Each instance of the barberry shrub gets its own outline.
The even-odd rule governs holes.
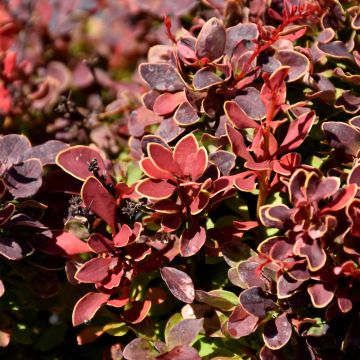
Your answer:
[[[210,359],[347,359],[360,357],[360,116],[360,97],[357,88],[360,82],[360,8],[356,1],[320,0],[225,1],[196,0],[60,2],[19,0],[0,5],[0,110],[4,134],[0,138],[0,239],[1,271],[0,342],[6,357],[15,352],[39,358],[85,358],[177,360]]]

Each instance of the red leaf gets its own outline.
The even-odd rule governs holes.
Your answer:
[[[244,309],[241,305],[238,305],[233,311],[230,316],[227,325],[227,329],[231,337],[238,339],[239,338],[252,334],[256,330],[259,320],[259,318],[255,316],[250,314],[246,311]]]
[[[178,346],[176,347],[170,351],[156,357],[156,360],[201,360],[201,358],[198,353],[194,348],[187,346]]]
[[[56,157],[56,163],[65,171],[75,177],[81,180],[84,180],[93,174],[88,169],[90,162],[96,158],[98,166],[100,170],[98,175],[106,175],[106,167],[104,161],[98,151],[95,150],[87,146],[78,145],[66,149],[58,153]]]
[[[180,91],[182,92],[172,93],[165,93],[156,98],[153,108],[154,113],[158,115],[168,115],[173,113],[178,106],[186,100],[185,94],[184,91]]]
[[[116,235],[113,240],[114,242],[114,246],[117,247],[122,247],[127,245],[129,241],[132,234],[132,230],[131,229],[127,224],[123,224],[120,229],[120,230]]]
[[[174,192],[177,187],[164,180],[146,179],[139,182],[136,187],[136,192],[145,197],[152,199],[159,200],[169,198]]]
[[[110,271],[109,268],[114,259],[110,257],[104,258],[98,257],[100,258],[95,258],[91,259],[82,265],[75,275],[75,278],[79,281],[85,283],[95,283],[100,282],[108,276]]]
[[[183,302],[188,303],[193,303],[195,296],[195,292],[193,283],[191,278],[184,272],[174,268],[168,267],[163,267],[160,271],[162,277],[169,289],[172,294],[178,299]]]
[[[310,131],[316,117],[315,113],[313,111],[300,115],[299,118],[291,122],[288,129],[287,134],[281,144],[277,153],[279,154],[283,152],[287,152],[298,148],[303,142]]]
[[[65,256],[65,257],[72,256],[83,253],[87,253],[91,251],[87,243],[79,239],[71,233],[59,230],[53,230],[52,232],[53,236],[51,241],[49,242],[43,247],[40,249],[43,251],[54,255]]]
[[[72,322],[74,326],[76,326],[88,321],[91,320],[100,307],[106,303],[110,296],[111,295],[101,293],[89,292],[80,299],[77,302],[74,307],[72,317]]]
[[[81,192],[81,196],[86,207],[91,210],[102,219],[109,225],[113,234],[115,234],[117,229],[116,220],[116,202],[110,193],[107,191],[99,180],[92,176],[87,178],[82,187]]]
[[[277,306],[274,301],[267,297],[263,290],[259,287],[252,287],[240,293],[240,303],[245,310],[250,314],[254,316],[260,317],[264,317],[268,311],[276,308]]]
[[[183,257],[188,257],[193,255],[197,253],[201,249],[204,244],[206,240],[206,232],[204,228],[200,226],[193,226],[184,230],[181,236],[180,241],[180,252]]]
[[[227,117],[234,126],[239,129],[253,128],[257,128],[260,126],[257,122],[250,118],[240,106],[234,101],[226,101],[224,105],[224,109]]]
[[[174,160],[179,167],[181,171],[183,176],[191,176],[193,172],[192,169],[194,165],[194,158],[197,153],[199,149],[195,136],[191,133],[184,137],[176,144],[174,149],[173,156]],[[195,178],[191,180],[196,180]]]
[[[234,154],[244,159],[245,160],[249,161],[253,160],[253,159],[246,145],[242,134],[231,126],[227,124],[226,127],[227,134]]]
[[[130,309],[126,310],[122,313],[122,317],[123,317],[125,321],[133,324],[137,324],[144,320],[150,310],[151,306],[151,302],[150,300],[146,300],[144,301],[137,301],[132,303],[132,307]]]
[[[173,175],[169,172],[165,170],[160,169],[154,162],[151,158],[148,157],[143,159],[139,162],[141,168],[145,174],[151,178],[156,179],[168,179],[173,180],[175,179]]]

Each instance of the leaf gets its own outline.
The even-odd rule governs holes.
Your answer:
[[[116,209],[117,207],[116,202],[110,193],[107,191],[99,180],[92,176],[89,176],[84,183],[81,190],[81,196],[84,203],[86,207],[92,211],[107,223],[110,227],[113,234],[115,234],[117,230],[116,219]]]
[[[330,283],[317,283],[308,286],[307,290],[310,296],[312,303],[315,308],[323,308],[327,306],[331,301],[333,298],[335,294],[335,287],[337,287]]]
[[[0,254],[10,260],[19,260],[26,256],[27,256],[31,255],[34,251],[33,247],[27,243],[27,242],[22,239],[21,238],[19,242],[12,238],[0,235]]]
[[[187,346],[178,346],[166,353],[156,357],[156,360],[201,360],[201,358],[198,353],[194,348]]]
[[[272,319],[266,323],[264,327],[263,338],[266,345],[269,349],[275,350],[279,349],[286,345],[286,343],[290,340],[292,332],[292,327],[287,319],[286,314],[282,314],[275,319]]]
[[[327,140],[330,146],[340,150],[346,154],[353,156],[357,156],[360,148],[360,131],[356,128],[352,126],[345,123],[339,122],[333,122],[330,121],[323,123],[322,128],[325,134]]]
[[[251,334],[256,331],[257,325],[258,327],[259,318],[255,316],[250,314],[240,305],[234,309],[229,318],[227,325],[227,329],[231,337],[235,338],[237,339]]]
[[[213,307],[223,311],[230,311],[240,303],[237,296],[231,292],[223,290],[213,290],[208,292],[201,290],[195,290],[195,297],[198,302],[207,304]]]
[[[141,77],[148,83],[150,87],[154,89],[162,92],[167,91],[171,92],[175,92],[183,90],[184,85],[177,71],[174,66],[164,63],[153,63],[155,64],[148,63],[144,63],[140,65],[139,70]]]
[[[206,233],[205,229],[201,226],[197,225],[193,225],[193,226],[189,228],[184,230],[181,236],[180,241],[180,252],[183,257],[189,257],[197,253],[202,247],[205,243],[206,239]]]
[[[132,324],[137,324],[143,321],[148,314],[150,310],[151,306],[151,301],[149,300],[145,300],[143,301],[136,301],[131,303],[131,308],[126,310],[122,312],[122,318],[127,322],[128,322]]]
[[[0,138],[0,162],[2,166],[9,167],[12,165],[17,164],[22,161],[22,158],[25,152],[32,147],[31,146],[30,141],[23,135],[14,134],[10,134],[4,136]]]
[[[158,353],[150,344],[149,341],[146,340],[142,338],[137,338],[133,340],[124,348],[123,354],[124,358],[128,360],[154,360],[154,359]]]
[[[108,276],[110,272],[110,266],[114,259],[110,257],[105,258],[100,257],[94,258],[89,260],[83,264],[77,272],[76,271],[75,277],[79,282],[88,283],[95,283],[100,282]]]
[[[188,303],[193,303],[195,296],[195,291],[194,286],[192,280],[186,273],[175,268],[167,267],[163,267],[160,271],[161,276],[165,282],[173,296],[183,302]]]
[[[26,160],[31,158],[35,158],[40,160],[42,165],[43,166],[51,164],[55,164],[55,160],[58,153],[63,150],[69,147],[69,145],[57,140],[50,140],[43,144],[35,146],[26,150],[23,155],[22,160]]]
[[[88,168],[93,159],[96,159],[99,170],[99,175],[106,175],[106,168],[105,163],[98,151],[95,150],[87,146],[78,145],[66,149],[60,152],[56,157],[56,163],[65,171],[80,180],[84,180],[93,174]]]
[[[310,131],[312,126],[314,123],[316,116],[312,110],[311,112],[300,115],[298,118],[290,123],[287,133],[278,150],[278,154],[296,149],[301,145]]]
[[[157,97],[154,103],[153,108],[154,113],[158,115],[168,115],[173,113],[177,107],[181,104],[186,100],[185,94],[182,90],[181,92],[173,93],[165,93]]]
[[[127,325],[123,322],[120,322],[116,323],[109,323],[104,326],[102,330],[108,334],[114,336],[119,337],[123,336],[127,333],[129,329]]]
[[[211,67],[204,67],[196,72],[193,79],[193,84],[194,88],[198,91],[204,90],[216,84],[219,84],[225,81],[219,76],[215,73]]]
[[[176,189],[176,186],[164,180],[150,179],[146,179],[139,182],[136,187],[136,192],[142,196],[146,197],[151,199],[160,200],[168,198],[173,194]]]
[[[78,254],[91,252],[87,243],[79,239],[71,233],[69,232],[58,230],[52,230],[52,239],[42,246],[41,249],[43,251],[50,254],[55,255],[66,257],[73,256]]]
[[[204,320],[202,319],[184,319],[173,326],[169,332],[167,339],[167,345],[170,350],[178,346],[182,346],[189,345],[193,342],[198,334],[203,328],[203,324]]]
[[[94,292],[90,292],[85,294],[82,298],[78,300],[74,307],[72,317],[72,322],[74,326],[76,326],[87,322],[92,319],[95,314],[101,306],[105,304],[111,295],[102,293]]]
[[[33,195],[38,191],[42,184],[42,179],[41,175],[42,171],[41,161],[37,159],[30,159],[20,163],[12,166],[7,172],[5,176],[6,185],[10,193],[16,198],[22,198],[29,197]]]
[[[194,124],[200,120],[200,117],[199,117],[197,112],[193,107],[188,101],[184,101],[179,107],[176,111],[174,115],[174,121],[178,124],[182,126],[188,126]]]
[[[213,17],[206,22],[203,26],[198,36],[195,47],[196,55],[198,59],[206,58],[211,61],[214,61],[222,56],[225,48],[226,36],[225,28],[222,24],[218,19]]]
[[[298,52],[290,50],[278,50],[275,55],[276,59],[280,61],[283,67],[284,66],[290,67],[289,68],[287,82],[291,82],[295,81],[299,79],[308,72],[310,65],[308,58],[304,55]]]
[[[263,290],[259,287],[251,287],[241,293],[239,299],[240,299],[240,303],[244,309],[250,314],[254,316],[260,317],[264,317],[269,310],[273,310],[277,307],[274,301],[267,297]]]

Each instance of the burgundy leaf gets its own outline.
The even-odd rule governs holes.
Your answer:
[[[72,322],[74,326],[76,326],[87,322],[92,319],[95,314],[99,309],[103,305],[106,303],[110,296],[110,295],[102,293],[90,292],[85,294],[82,298],[78,300],[74,307],[72,317]]]
[[[131,303],[131,308],[124,311],[123,310],[122,316],[125,321],[130,323],[133,324],[137,324],[143,321],[149,312],[151,307],[151,301],[149,300],[146,300],[142,301],[136,301]]]
[[[257,120],[263,119],[266,115],[266,110],[262,101],[260,91],[253,87],[248,87],[241,90],[241,91],[235,98],[236,103],[240,106],[243,111],[251,118]]]
[[[240,23],[235,26],[230,27],[226,29],[226,42],[225,53],[229,56],[231,56],[233,52],[236,47],[242,40],[246,40],[250,43],[253,39],[258,39],[259,33],[256,24],[252,23]]]
[[[279,148],[278,153],[287,152],[298,148],[303,142],[310,131],[313,124],[315,120],[316,115],[312,110],[311,112],[300,115],[299,118],[291,122],[288,129],[287,134],[281,144]]]
[[[11,217],[15,210],[15,205],[11,203],[7,203],[0,211],[0,225],[2,225]]]
[[[259,318],[255,316],[250,314],[246,311],[244,309],[241,305],[238,305],[233,311],[230,316],[227,325],[227,329],[231,337],[238,339],[239,338],[252,334],[256,330],[259,320]]]
[[[115,201],[111,194],[107,191],[99,180],[92,176],[85,181],[81,190],[81,196],[86,207],[91,210],[97,215],[105,221],[110,227],[113,234],[115,234],[117,229],[116,222],[116,210],[117,206]]]
[[[160,271],[162,277],[172,294],[178,299],[183,302],[188,303],[193,303],[195,296],[195,292],[193,283],[190,277],[184,272],[174,268],[168,267],[163,267]]]
[[[79,239],[71,233],[69,232],[58,230],[53,230],[52,232],[53,238],[41,247],[42,251],[50,254],[55,255],[66,257],[70,257],[78,254],[91,252],[87,243]]]
[[[201,358],[198,353],[194,348],[187,346],[177,346],[170,351],[156,357],[156,360],[201,360]],[[142,359],[144,359],[143,356]]]
[[[100,282],[104,279],[109,275],[110,267],[114,259],[110,257],[104,258],[98,257],[100,258],[94,258],[89,260],[85,263],[80,268],[75,275],[75,278],[79,281],[85,283],[93,283]]]
[[[162,115],[168,115],[173,113],[178,106],[186,100],[185,95],[185,94],[182,90],[181,92],[173,93],[165,93],[157,97],[153,106],[153,110],[155,114]]]
[[[292,82],[297,80],[301,78],[309,69],[310,63],[307,57],[299,52],[287,50],[280,50],[276,52],[276,58],[281,62],[282,66],[288,66],[289,68],[288,77],[287,82]]]
[[[162,180],[146,179],[138,183],[136,187],[136,192],[145,197],[158,200],[165,199],[169,197],[173,194],[176,189],[176,186],[166,181]]]
[[[266,205],[261,207],[260,210],[259,217],[263,225],[267,227],[273,227],[277,228],[282,229],[286,220],[291,216],[292,210],[288,206],[281,204],[277,205]]]
[[[206,233],[205,229],[201,226],[192,226],[184,230],[181,236],[180,241],[180,252],[183,257],[189,257],[197,253],[202,247],[205,243],[206,239]]]
[[[236,157],[235,155],[229,152],[223,150],[219,150],[209,155],[209,160],[215,164],[218,168],[220,171],[222,175],[229,175],[231,170],[233,169],[235,165]]]
[[[280,276],[277,281],[277,295],[279,299],[283,299],[286,298],[291,297],[298,288],[302,285],[303,281],[295,280],[288,275],[288,274],[285,273],[281,275]]]
[[[100,168],[99,175],[106,175],[106,167],[104,161],[98,151],[86,146],[78,145],[66,149],[60,152],[56,157],[56,162],[62,169],[78,179],[83,180],[94,174],[88,170],[89,166],[93,159],[96,159],[99,170]]]
[[[290,340],[292,332],[292,327],[287,319],[286,314],[282,314],[275,319],[272,319],[265,324],[263,335],[263,338],[267,347],[273,350],[279,349],[286,345],[286,343]]]

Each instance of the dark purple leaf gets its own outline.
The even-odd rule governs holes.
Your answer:
[[[289,69],[287,82],[292,82],[297,80],[301,78],[309,69],[310,63],[307,57],[299,52],[287,50],[280,50],[276,52],[276,57],[280,62],[282,66],[289,66]]]
[[[308,288],[308,292],[310,296],[313,306],[317,308],[323,308],[327,306],[331,301],[333,298],[335,294],[335,285],[331,283],[315,283],[317,284],[309,285]]]
[[[193,283],[191,278],[184,272],[174,268],[168,267],[163,267],[160,271],[162,277],[172,294],[178,299],[183,302],[188,303],[193,303],[195,296],[195,292]]]
[[[226,29],[226,44],[225,51],[226,55],[231,56],[234,51],[236,47],[242,40],[246,40],[250,48],[252,43],[251,41],[258,38],[259,33],[256,24],[252,23],[240,23],[235,26],[230,27]]]
[[[292,327],[287,319],[286,314],[282,314],[276,318],[269,321],[265,324],[263,336],[266,346],[273,350],[279,349],[286,345],[286,343],[290,340],[292,332]]]
[[[175,92],[183,90],[184,85],[175,67],[169,64],[165,63],[153,63],[155,64],[147,63],[142,63],[139,68],[140,74],[144,80],[148,83],[150,87],[154,89],[162,92],[164,91]]]
[[[353,114],[357,113],[360,109],[360,97],[353,95],[350,91],[346,91],[341,94],[341,96],[336,100],[335,104],[335,108],[339,108],[343,109],[346,113]]]
[[[240,303],[245,310],[250,314],[254,316],[260,317],[264,317],[269,310],[273,310],[277,307],[274,301],[269,298],[260,287],[252,287],[240,293]]]
[[[195,89],[199,91],[202,90],[206,89],[216,84],[221,84],[224,80],[213,71],[211,67],[205,67],[196,72],[196,73],[193,79],[193,85]]]
[[[40,160],[43,166],[50,164],[55,164],[55,160],[58,153],[68,147],[69,145],[57,140],[50,140],[43,144],[39,145],[33,147],[28,149],[23,155],[22,160],[26,160],[31,158],[35,158]]]
[[[202,28],[198,36],[195,49],[196,49],[196,55],[198,59],[206,58],[212,61],[220,58],[223,54],[225,47],[226,38],[226,34],[225,29],[221,22],[216,18],[212,18],[206,22]]]
[[[334,42],[326,43],[318,43],[317,47],[327,55],[327,56],[332,57],[338,59],[346,59],[353,60],[353,56],[349,53],[349,51],[346,46],[346,44],[341,41],[332,41]]]
[[[285,273],[281,275],[280,276],[277,281],[277,295],[279,299],[283,299],[292,296],[295,291],[302,285],[303,281],[296,280],[290,277],[288,274]]]
[[[196,110],[191,106],[189,102],[185,101],[179,107],[176,111],[174,115],[174,121],[180,125],[185,126],[191,125],[195,123],[200,120],[200,119]]]
[[[32,254],[34,250],[25,240],[21,239],[18,241],[12,238],[3,236],[0,236],[0,254],[7,258],[8,259],[13,260],[17,260],[21,259],[26,256],[28,256]]]
[[[263,119],[266,115],[266,111],[263,103],[261,99],[259,90],[253,87],[248,87],[241,90],[240,94],[235,97],[236,102],[244,111],[250,118],[257,120]]]
[[[215,164],[218,168],[220,171],[222,175],[229,175],[231,170],[232,170],[235,165],[236,156],[232,153],[223,150],[219,150],[209,155],[209,160]]]
[[[33,195],[38,191],[42,184],[42,179],[41,175],[42,171],[41,161],[37,159],[29,159],[20,164],[14,165],[10,168],[6,174],[5,180],[6,178],[7,187],[10,193],[16,198],[22,198],[29,197]]]
[[[28,139],[23,135],[13,134],[9,134],[11,135],[6,135],[0,138],[0,162],[1,166],[0,170],[4,166],[5,168],[18,163],[22,160],[24,153],[30,149],[31,145]]]

